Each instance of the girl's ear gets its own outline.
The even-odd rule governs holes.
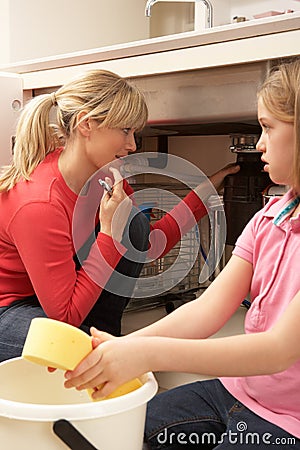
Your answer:
[[[77,128],[80,133],[84,136],[87,137],[90,135],[91,129],[91,122],[90,118],[84,118],[88,112],[82,111],[78,114],[77,119]]]

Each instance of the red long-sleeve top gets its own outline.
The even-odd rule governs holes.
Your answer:
[[[88,206],[78,206],[84,198],[77,196],[66,184],[58,168],[58,160],[61,148],[46,156],[33,173],[30,181],[20,181],[11,190],[0,194],[0,306],[8,306],[13,302],[35,294],[48,317],[66,322],[76,326],[81,324],[97,300],[104,286],[121,258],[126,252],[126,248],[104,233],[99,233],[82,268],[76,270],[73,258],[76,251],[92,232],[97,219],[93,202],[88,202]],[[152,233],[150,251],[151,257],[160,257],[167,253],[193,225],[197,221],[206,214],[206,209],[196,194],[192,190],[181,203],[151,227],[152,231],[159,230],[163,233]],[[102,189],[99,184],[95,197],[98,205],[102,194]],[[133,194],[131,187],[124,181],[125,192],[129,195]],[[76,217],[74,228],[74,212]],[[95,279],[93,273],[97,274]]]

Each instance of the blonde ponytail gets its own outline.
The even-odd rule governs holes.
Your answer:
[[[55,149],[57,141],[56,134],[54,126],[50,124],[49,114],[53,104],[53,99],[52,94],[44,94],[30,100],[22,112],[16,130],[16,137],[14,147],[13,161],[11,165],[4,167],[0,179],[0,192],[7,191],[13,187],[20,179],[29,180],[32,172],[45,157],[49,153]]]

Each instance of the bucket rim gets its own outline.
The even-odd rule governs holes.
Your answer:
[[[41,404],[27,403],[4,399],[0,399],[0,417],[5,417],[11,419],[42,422],[47,421],[53,421],[61,419],[72,420],[87,420],[110,416],[134,409],[147,403],[157,393],[158,385],[156,380],[152,372],[148,372],[140,377],[143,385],[137,389],[122,396],[101,401],[69,404]],[[18,360],[24,360],[20,357],[4,361],[0,365]]]

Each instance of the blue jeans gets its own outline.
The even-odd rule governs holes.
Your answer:
[[[145,439],[149,449],[154,450],[223,449],[265,449],[274,447],[280,449],[300,449],[300,440],[294,437],[277,426],[259,417],[234,398],[224,387],[218,379],[196,382],[178,387],[157,395],[148,404],[145,432]]]
[[[31,320],[36,317],[47,317],[35,296],[19,301],[15,302],[9,306],[0,308],[0,362],[16,357],[21,356],[22,351],[25,340]]]
[[[121,334],[121,321],[123,312],[131,297],[135,284],[144,264],[146,253],[149,243],[149,235],[150,229],[149,222],[144,214],[133,208],[127,227],[124,232],[124,241],[121,242],[128,248],[128,240],[132,243],[133,249],[125,254],[127,256],[122,257],[96,303],[80,327],[80,328],[88,333],[91,325],[117,336]],[[32,296],[15,302],[9,306],[0,308],[0,362],[12,358],[20,356],[22,351],[29,327],[32,319],[36,317],[47,317],[38,301],[37,296]],[[74,257],[78,269],[88,254],[91,245],[95,238],[95,232],[87,242],[81,250],[80,258]],[[122,290],[122,296],[110,292],[110,286],[113,287],[115,283]],[[126,275],[130,278],[121,277],[120,279],[120,274]],[[134,254],[134,248],[137,249],[137,255]]]

